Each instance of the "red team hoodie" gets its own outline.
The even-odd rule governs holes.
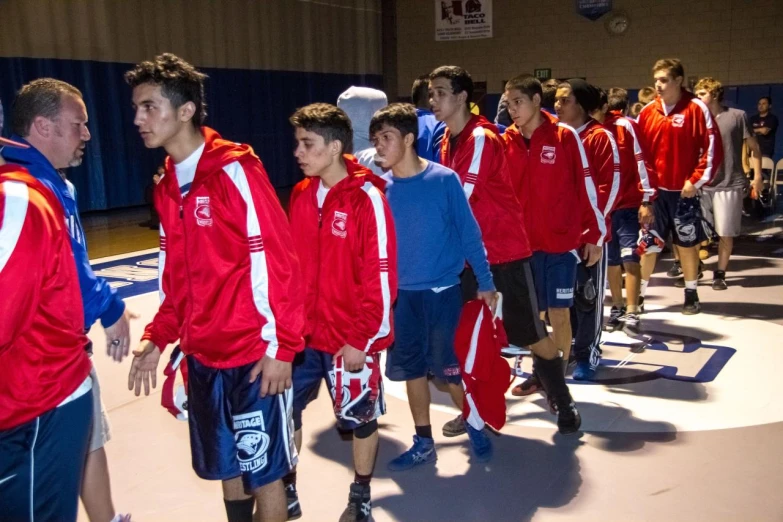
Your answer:
[[[250,147],[222,139],[213,129],[201,127],[206,142],[190,191],[182,198],[173,163],[169,157],[166,161],[166,174],[156,188],[154,198],[161,224],[159,270],[161,306],[152,323],[148,325],[142,338],[152,340],[161,350],[179,338],[184,353],[193,356],[204,365],[215,368],[233,368],[260,360],[265,355],[284,361],[292,361],[296,352],[303,350],[304,290],[288,222],[261,162]]]
[[[522,208],[515,194],[510,190],[511,179],[506,162],[503,143],[495,126],[482,116],[473,115],[459,135],[453,150],[450,143],[451,131],[447,127],[441,145],[441,163],[458,174],[474,215],[480,227],[489,263],[493,265],[524,259],[532,255],[523,217]]]
[[[615,209],[637,208],[644,202],[649,202],[655,199],[658,182],[657,176],[649,161],[650,157],[646,150],[646,144],[640,139],[642,135],[637,123],[629,118],[624,117],[621,111],[608,111],[603,125],[612,132],[619,150],[620,160],[620,188],[615,205]]]
[[[694,95],[683,89],[679,100],[667,115],[663,102],[659,96],[642,109],[638,121],[648,149],[654,156],[654,166],[658,176],[659,187],[664,190],[680,191],[688,179],[697,189],[710,184],[716,171],[723,159],[723,147],[721,137],[714,119],[706,105]]]
[[[542,111],[543,123],[532,133],[529,148],[515,124],[507,128],[503,136],[506,146],[506,156],[511,174],[512,185],[523,207],[525,227],[529,234],[531,250],[555,254],[568,252],[579,248],[586,243],[602,246],[606,232],[605,221],[599,207],[598,196],[584,147],[576,131],[570,126],[560,123],[552,116]]]
[[[3,294],[0,300],[0,423],[0,430],[7,430],[28,422],[56,407],[75,391],[88,377],[91,365],[85,348],[89,341],[84,333],[84,322],[79,283],[63,210],[53,193],[21,167],[9,164],[0,167],[0,288]]]
[[[348,176],[330,189],[319,212],[317,197],[320,177],[307,178],[297,184],[291,196],[289,211],[292,230],[302,268],[306,297],[306,331],[307,345],[321,351],[335,354],[346,344],[369,353],[376,353],[389,347],[393,340],[392,306],[397,296],[397,250],[393,218],[383,193],[385,182],[357,162],[353,156],[344,156]]]
[[[597,186],[598,196],[598,208],[604,216],[606,231],[604,242],[611,241],[611,213],[616,207],[617,197],[620,190],[620,157],[618,147],[613,135],[609,130],[591,117],[584,125],[577,130],[582,141],[591,167],[591,173]],[[592,209],[586,209],[589,215],[592,214]]]

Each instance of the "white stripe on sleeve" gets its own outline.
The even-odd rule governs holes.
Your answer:
[[[606,235],[606,224],[602,214],[598,207],[598,201],[596,188],[593,179],[589,174],[589,164],[583,144],[576,130],[572,127],[559,121],[558,126],[568,130],[572,133],[575,139],[580,155],[584,178],[585,187],[589,202],[594,214],[600,234],[596,246],[602,246],[604,238]]]
[[[707,184],[712,179],[714,168],[715,146],[715,141],[713,121],[708,107],[698,98],[691,99],[691,101],[697,104],[701,109],[709,133],[708,137],[707,164],[699,181],[694,185],[696,189],[698,189]]]
[[[648,203],[656,191],[651,186],[649,176],[646,166],[645,161],[638,137],[630,121],[626,118],[617,118],[616,125],[625,128],[630,134],[633,140],[633,151],[637,166],[637,170],[643,192],[643,201]]]
[[[279,345],[276,328],[276,318],[271,308],[269,290],[269,275],[265,251],[263,250],[262,231],[250,189],[246,173],[239,162],[233,162],[223,169],[238,190],[246,205],[246,221],[251,267],[251,284],[254,303],[259,314],[264,318],[265,322],[261,329],[261,337],[267,344],[267,355],[272,358],[276,357]]]
[[[384,210],[382,196],[378,188],[369,182],[365,182],[362,188],[370,199],[374,214],[377,232],[377,244],[379,259],[379,267],[383,310],[381,323],[378,331],[368,342],[363,351],[367,352],[375,341],[388,335],[391,330],[390,322],[391,308],[391,295],[389,277],[388,242],[386,216]]]
[[[0,273],[4,269],[15,249],[23,227],[27,212],[29,200],[29,190],[26,184],[18,181],[5,181],[2,185],[5,196],[5,205],[3,216],[2,226],[0,229]]]

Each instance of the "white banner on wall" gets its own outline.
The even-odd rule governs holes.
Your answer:
[[[435,0],[435,41],[442,41],[489,38],[493,37],[492,26],[492,0]]]

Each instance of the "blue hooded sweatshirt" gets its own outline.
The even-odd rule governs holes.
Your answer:
[[[125,309],[124,303],[104,278],[96,276],[91,267],[88,256],[85,237],[76,203],[75,194],[58,172],[42,153],[31,145],[28,149],[5,147],[0,152],[6,161],[25,167],[32,175],[50,189],[62,204],[64,210],[80,284],[85,320],[85,330],[88,330],[99,317],[104,328],[110,326],[121,317]],[[27,141],[15,135],[12,140],[30,145]]]

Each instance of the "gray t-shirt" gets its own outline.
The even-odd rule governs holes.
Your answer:
[[[742,147],[745,139],[753,136],[748,118],[745,112],[738,109],[725,107],[715,116],[723,144],[724,157],[723,161],[715,174],[714,180],[704,189],[709,190],[732,188],[742,186],[747,182],[742,165]]]

